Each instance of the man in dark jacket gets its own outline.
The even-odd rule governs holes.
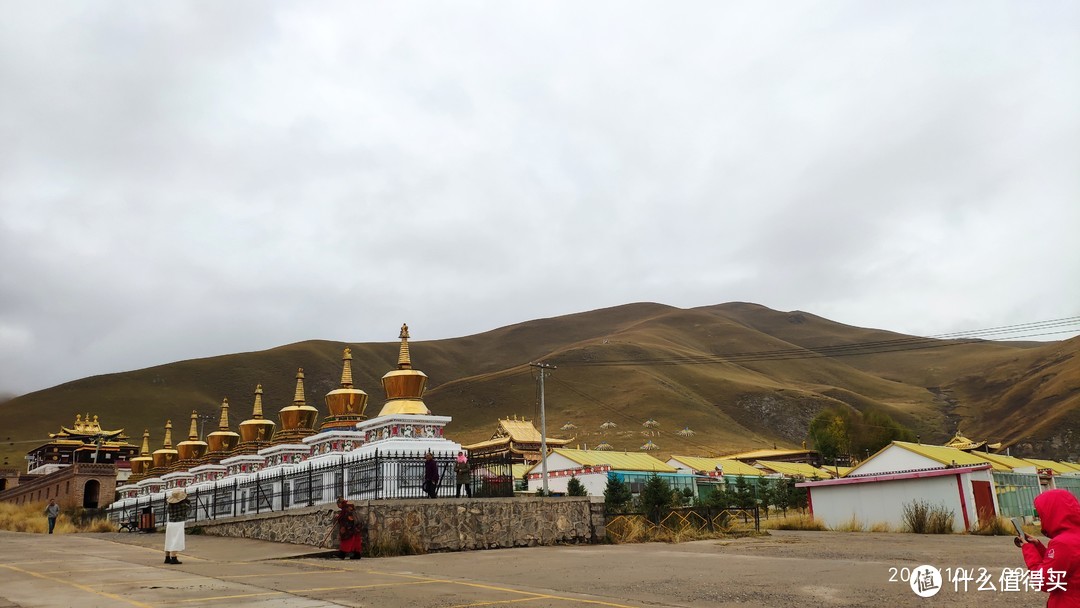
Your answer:
[[[1041,577],[1043,590],[1049,593],[1047,608],[1080,608],[1080,503],[1074,495],[1063,489],[1045,491],[1034,499],[1034,506],[1040,518],[1043,533],[1051,539],[1047,545],[1029,535],[1025,535],[1025,542],[1020,543],[1026,565],[1031,573],[1038,572]]]

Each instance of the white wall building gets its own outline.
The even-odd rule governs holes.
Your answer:
[[[903,515],[905,506],[920,501],[952,511],[954,515],[953,530],[959,532],[972,529],[981,521],[985,522],[997,517],[999,511],[990,464],[982,464],[896,473],[878,473],[812,482],[798,483],[797,487],[807,488],[809,495],[808,502],[812,516],[831,528],[841,527],[854,520],[867,527],[883,523],[897,530],[905,527]]]

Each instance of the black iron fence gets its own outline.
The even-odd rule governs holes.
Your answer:
[[[213,483],[197,484],[186,489],[192,506],[187,521],[205,521],[333,503],[341,496],[349,500],[411,499],[430,498],[425,486],[425,458],[423,453],[376,453],[360,458],[345,454],[336,459],[314,463],[310,462],[226,478]],[[469,460],[470,473],[469,492],[474,497],[513,497],[512,461],[503,456],[473,458]],[[166,493],[118,501],[108,508],[108,517],[116,523],[148,529],[165,522]],[[433,455],[439,470],[439,480],[433,489],[436,497],[466,496],[467,492],[457,486],[453,452]]]

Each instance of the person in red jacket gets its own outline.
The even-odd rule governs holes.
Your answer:
[[[1044,492],[1034,499],[1034,506],[1040,518],[1043,533],[1052,540],[1045,546],[1037,539],[1027,534],[1023,543],[1017,537],[1016,542],[1022,549],[1026,566],[1031,573],[1039,572],[1042,578],[1042,590],[1049,593],[1047,608],[1080,608],[1080,501],[1067,490],[1055,489]]]

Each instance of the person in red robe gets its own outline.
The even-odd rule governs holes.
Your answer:
[[[342,497],[337,500],[338,511],[335,516],[335,522],[339,537],[339,558],[344,559],[348,556],[352,559],[360,559],[362,550],[362,529],[353,504]]]

